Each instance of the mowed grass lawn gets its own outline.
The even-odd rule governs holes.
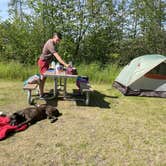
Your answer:
[[[31,126],[24,131],[15,133],[15,134],[0,142],[0,166],[81,166],[109,166],[114,165],[121,166],[162,166],[166,165],[166,99],[162,98],[134,97],[125,97],[118,91],[107,84],[98,85],[92,84],[94,91],[91,97],[91,101],[90,106],[84,106],[82,102],[57,100],[51,101],[51,103],[56,105],[62,115],[55,123],[51,123],[48,119],[43,120]],[[0,111],[12,113],[28,106],[26,99],[26,93],[22,89],[23,82],[13,81],[8,81],[0,80]],[[76,88],[74,84],[69,84],[68,88],[69,92],[74,88]],[[47,87],[48,89],[53,87],[52,82],[47,82]],[[40,103],[44,103],[44,101],[37,101]]]

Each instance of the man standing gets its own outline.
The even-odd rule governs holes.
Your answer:
[[[49,65],[52,61],[54,57],[60,62],[58,63],[60,63],[66,67],[69,67],[69,64],[67,64],[62,60],[61,56],[57,53],[55,49],[55,45],[59,43],[61,41],[62,37],[63,36],[59,33],[54,33],[53,37],[47,41],[44,45],[43,50],[42,48],[42,53],[38,61],[39,70],[41,75],[41,81],[39,85],[40,95],[41,98],[45,97],[44,96],[44,86],[46,78],[45,76],[44,78],[44,73],[48,70],[49,66]]]

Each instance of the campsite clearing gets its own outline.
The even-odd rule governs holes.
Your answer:
[[[125,97],[118,91],[107,84],[95,85],[91,84],[94,90],[90,106],[86,106],[79,102],[58,100],[58,102],[53,102],[62,114],[58,121],[52,124],[46,119],[31,126],[23,132],[19,132],[0,142],[1,143],[0,154],[0,165],[4,166],[15,165],[23,165],[40,166],[44,165],[48,166],[79,165],[85,166],[86,165],[104,166],[117,165],[149,165],[154,166],[166,164],[166,126],[165,122],[166,118],[166,98],[140,97]],[[4,81],[0,79],[0,111],[11,113],[28,106],[26,99],[26,93],[22,89],[22,82]],[[69,84],[69,90],[76,88]],[[46,87],[52,87],[51,83],[48,82]]]

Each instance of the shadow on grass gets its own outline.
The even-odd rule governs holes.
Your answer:
[[[45,99],[46,104],[49,105],[56,107],[58,106],[58,100],[55,98],[51,99]]]
[[[68,93],[65,99],[64,100],[63,96],[58,95],[58,97],[55,97],[51,99],[45,99],[46,104],[51,105],[57,107],[58,105],[58,101],[62,100],[75,101],[78,107],[79,106],[86,106],[85,102],[86,96],[85,98],[85,94],[81,95],[78,89],[73,89],[73,92],[72,93]],[[90,93],[90,101],[88,106],[92,107],[107,108],[111,108],[111,103],[105,100],[105,98],[118,98],[118,96],[112,96],[106,95],[96,90],[92,90],[94,91]]]
[[[112,98],[118,98],[118,96],[109,96],[102,93],[96,90],[95,89],[92,93],[91,91],[90,97],[90,101],[88,106],[92,107],[107,108],[112,108],[110,107],[111,103],[107,102],[105,99],[105,97]],[[79,106],[86,106],[85,103],[85,95],[81,96],[83,95],[80,95],[77,89],[75,89],[73,90],[75,95],[77,94],[78,95],[77,97],[76,104]]]

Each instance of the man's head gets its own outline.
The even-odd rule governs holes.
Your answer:
[[[62,34],[60,33],[54,33],[53,35],[53,39],[54,43],[59,43],[60,42],[62,38]]]

